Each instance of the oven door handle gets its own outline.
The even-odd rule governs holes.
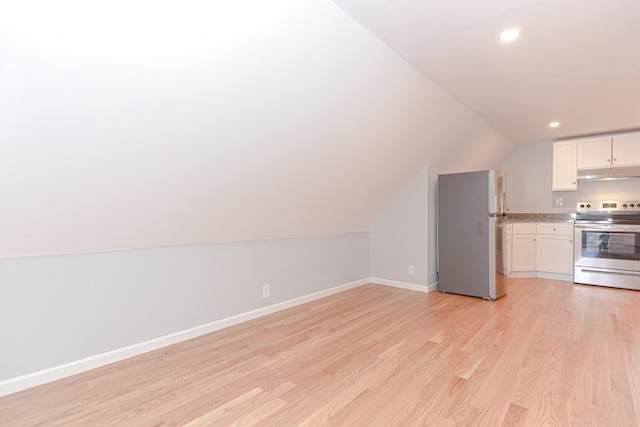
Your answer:
[[[575,224],[575,229],[586,230],[593,230],[600,231],[598,230],[615,231],[621,231],[640,232],[640,225],[615,225],[593,224]]]
[[[624,270],[619,270],[619,271],[608,269],[592,269],[585,267],[576,266],[578,269],[579,267],[582,272],[595,273],[603,273],[615,275],[632,276],[636,276],[640,277],[640,273],[632,272],[634,271]]]

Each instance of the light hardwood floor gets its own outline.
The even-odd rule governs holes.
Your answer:
[[[637,426],[640,422],[640,292],[587,286],[540,279],[511,280],[508,295],[496,302],[435,292],[427,294],[375,285],[363,286],[176,345],[0,399],[0,426],[75,425],[154,426],[160,425],[365,426],[477,425],[482,426]]]

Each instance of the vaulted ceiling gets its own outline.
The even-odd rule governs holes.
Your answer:
[[[158,246],[315,236],[366,231],[404,185],[428,162],[453,170],[488,168],[496,163],[512,146],[505,138],[409,64],[329,0],[271,0],[187,1],[115,0],[107,2],[76,0],[28,0],[1,2],[0,13],[0,258]]]
[[[640,0],[455,0],[333,0],[341,7],[434,82],[481,117],[486,122],[512,142],[520,143],[640,128]],[[510,44],[500,44],[498,34],[508,28],[520,28],[520,39]],[[560,127],[550,130],[548,123],[559,120]]]

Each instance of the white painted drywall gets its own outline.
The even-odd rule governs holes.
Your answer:
[[[457,170],[485,168],[510,145],[480,119],[423,76],[329,0],[317,0],[154,2],[143,0],[106,2],[32,1],[8,2],[0,17],[0,183],[0,236],[0,258],[115,249],[328,235],[368,230],[393,197],[425,163],[435,163]]]
[[[509,212],[527,213],[525,212],[538,213],[551,212],[552,159],[551,154],[551,143],[534,143],[518,146],[509,152],[496,168],[506,172],[506,187],[507,191],[506,206]]]
[[[427,214],[427,282],[430,287],[436,287],[438,280],[438,269],[437,258],[438,254],[437,201],[437,187],[438,175],[452,172],[451,170],[435,165],[428,165],[428,181],[427,188],[428,194],[427,199],[428,203]]]
[[[378,219],[371,231],[371,277],[392,281],[434,287],[437,283],[437,179],[439,174],[450,173],[448,169],[435,165],[426,165],[420,171],[402,190]],[[415,265],[415,275],[408,274],[408,264]]]
[[[640,198],[640,179],[611,180],[595,181],[579,181],[577,191],[552,192],[552,170],[553,146],[551,141],[518,146],[509,152],[496,167],[507,172],[507,206],[510,212],[517,213],[534,213],[575,212],[577,201],[598,200],[634,200]],[[554,207],[554,197],[562,197],[563,207]]]
[[[391,204],[377,220],[371,231],[371,277],[425,286],[427,285],[427,199],[428,167],[424,166],[419,172],[402,190],[395,198]],[[408,265],[413,265],[415,269],[415,275],[408,274]]]
[[[0,281],[3,293],[0,304],[0,381],[125,346],[370,276],[369,230],[399,192],[430,162],[454,170],[485,169],[511,147],[505,139],[412,67],[328,0],[207,2],[115,1],[106,3],[25,1],[10,3],[0,16],[0,200]],[[411,251],[421,282],[426,283],[427,227],[422,214],[421,239]],[[272,285],[272,299],[260,299],[264,282]],[[427,183],[422,183],[420,210],[424,215]]]
[[[273,304],[366,278],[369,274],[369,233],[353,233],[338,236],[193,246],[0,260],[0,282],[2,286],[0,311],[0,381],[124,347]],[[265,283],[271,285],[271,298],[262,299],[262,287]]]

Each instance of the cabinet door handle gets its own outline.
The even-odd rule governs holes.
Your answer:
[[[615,157],[613,160],[614,162],[618,160],[616,159]]]
[[[610,162],[611,161],[610,157],[608,160],[607,158],[607,162]]]

